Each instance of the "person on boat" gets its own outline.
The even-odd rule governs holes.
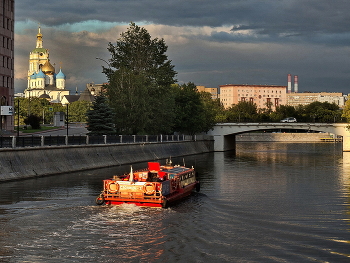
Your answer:
[[[150,172],[152,171],[148,172],[148,176],[147,181],[150,182],[156,182],[157,180],[158,174],[155,172]]]

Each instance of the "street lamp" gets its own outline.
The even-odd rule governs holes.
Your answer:
[[[66,107],[66,134],[68,137],[69,133],[69,107],[67,102]]]
[[[97,57],[96,58],[96,59],[104,61],[109,67],[110,69],[110,64],[105,60],[101,58]]]
[[[18,97],[17,104],[17,119],[18,117],[17,124],[17,137],[19,137],[19,133],[20,119],[20,101]]]

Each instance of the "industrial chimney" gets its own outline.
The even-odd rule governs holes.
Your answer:
[[[298,93],[298,77],[296,74],[294,77],[294,92],[297,93]]]
[[[291,93],[292,85],[292,78],[291,74],[288,74],[288,82],[287,93]]]

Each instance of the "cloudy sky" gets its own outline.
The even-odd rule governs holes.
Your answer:
[[[81,92],[89,82],[102,83],[107,80],[101,72],[101,66],[107,66],[104,62],[95,58],[99,57],[108,60],[110,56],[107,47],[109,42],[114,43],[127,28],[131,21],[146,28],[153,38],[163,38],[168,46],[168,57],[176,67],[178,83],[193,82],[197,85],[212,87],[227,84],[254,84],[287,85],[287,74],[299,75],[299,91],[326,91],[350,93],[350,1],[346,0],[176,0],[62,0],[58,1],[36,0],[16,0],[15,5],[15,86],[17,93],[26,88],[29,52],[35,48],[38,26],[40,22],[44,48],[49,49],[51,62],[56,64],[57,69],[62,64],[62,70],[67,77],[67,88],[74,92],[77,87]]]

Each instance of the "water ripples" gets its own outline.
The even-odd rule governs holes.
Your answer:
[[[83,176],[70,174],[69,177],[80,178],[67,187],[68,178],[60,177],[43,178],[26,182],[33,187],[22,191],[22,184],[16,183],[2,184],[5,201],[0,203],[0,221],[2,225],[0,236],[0,262],[194,262],[350,262],[349,211],[349,177],[350,156],[343,157],[332,148],[328,149],[323,144],[321,150],[315,146],[310,148],[290,144],[286,145],[261,145],[247,144],[235,155],[228,153],[214,153],[195,156],[186,159],[186,163],[195,166],[199,172],[202,192],[194,194],[182,202],[167,209],[141,208],[133,205],[111,206],[96,206],[93,201],[101,188],[101,170]]]

